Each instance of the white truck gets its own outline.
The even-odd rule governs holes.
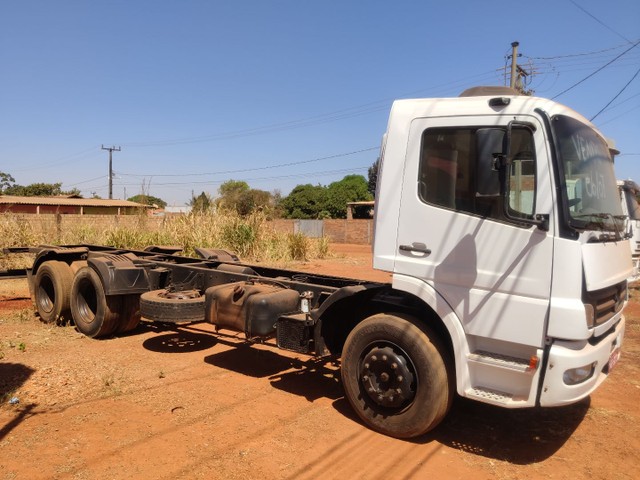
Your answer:
[[[640,193],[640,186],[632,180],[618,180],[618,186],[620,194],[622,213],[628,217],[627,235],[630,239],[630,245],[634,268],[633,273],[630,279],[634,281],[640,279],[640,205],[638,202],[638,196]]]
[[[244,332],[248,341],[259,342],[274,337],[278,348],[316,356],[332,355],[341,358],[341,376],[346,399],[368,427],[393,437],[412,438],[434,429],[447,413],[455,394],[504,408],[547,407],[568,404],[590,395],[618,362],[626,324],[622,311],[627,299],[627,283],[632,267],[612,162],[605,139],[583,116],[551,100],[524,96],[503,87],[477,87],[456,98],[402,100],[394,102],[382,144],[375,209],[374,268],[393,273],[391,283],[376,283],[273,269],[242,263],[229,252],[199,248],[199,259],[179,256],[175,250],[158,246],[139,251],[87,245],[41,246],[28,276],[38,312],[44,321],[54,321],[70,312],[78,330],[94,338],[134,329],[141,318],[158,322],[211,322],[218,328]]]

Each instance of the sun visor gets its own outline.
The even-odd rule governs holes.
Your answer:
[[[601,243],[591,243],[582,245],[582,259],[587,290],[592,291],[602,289],[618,283],[629,277],[632,273],[633,268],[629,243],[626,239],[625,241]]]

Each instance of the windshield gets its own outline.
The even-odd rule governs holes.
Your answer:
[[[604,230],[618,232],[624,230],[624,223],[613,165],[607,144],[592,128],[572,118],[560,115],[553,118],[553,126],[558,142],[559,152],[564,172],[569,210],[569,220],[572,227],[582,230]]]

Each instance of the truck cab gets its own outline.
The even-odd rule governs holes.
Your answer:
[[[627,298],[627,280],[632,267],[612,162],[605,139],[583,116],[553,101],[521,95],[502,87],[481,87],[464,92],[459,98],[397,100],[393,105],[383,145],[374,242],[374,267],[393,273],[393,288],[419,298],[445,326],[453,351],[457,394],[508,408],[561,405],[583,399],[601,383],[618,360],[625,324],[622,310]]]

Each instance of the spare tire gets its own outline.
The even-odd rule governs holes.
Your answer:
[[[70,266],[64,262],[55,260],[51,260],[43,263],[37,270],[34,280],[34,298],[37,310],[40,317],[45,323],[61,323],[70,318],[70,297],[73,278],[73,272]]]
[[[200,322],[205,320],[205,297],[200,294],[197,290],[192,290],[175,292],[165,289],[144,292],[140,297],[140,308],[141,316],[154,321],[171,323],[190,322]]]

